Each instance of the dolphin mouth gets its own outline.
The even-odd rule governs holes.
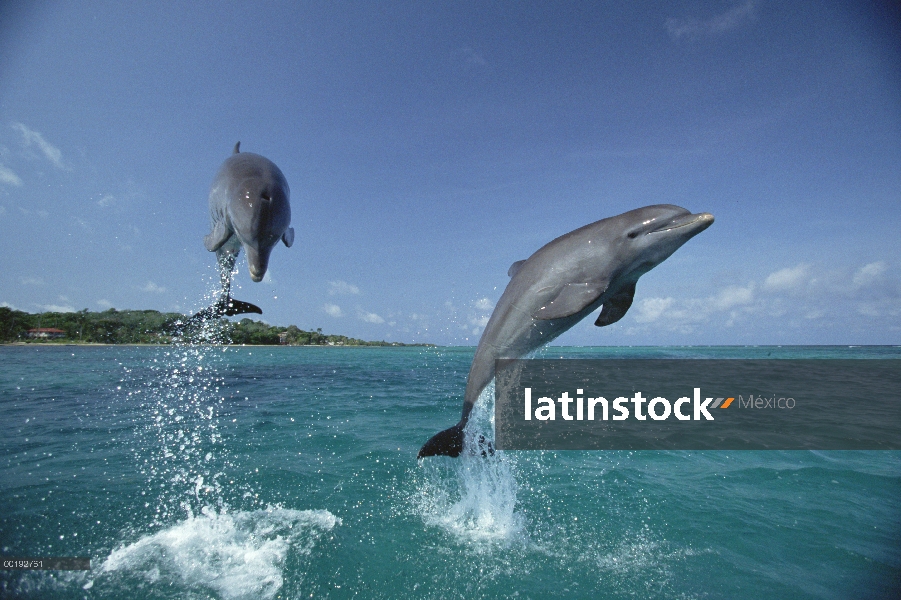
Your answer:
[[[709,213],[699,213],[697,214],[689,214],[678,217],[668,222],[662,224],[656,229],[649,231],[647,235],[658,233],[662,233],[693,226],[698,224],[697,233],[708,227],[714,222],[714,216]]]
[[[255,282],[259,282],[262,281],[268,269],[268,265],[260,265],[255,262],[251,260],[248,260],[248,268],[251,279]],[[248,255],[248,259],[255,258]]]

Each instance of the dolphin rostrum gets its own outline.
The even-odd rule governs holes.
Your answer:
[[[232,299],[230,295],[231,278],[235,263],[242,246],[246,253],[251,279],[255,282],[261,281],[267,271],[270,253],[280,239],[288,248],[293,244],[294,230],[290,226],[289,186],[280,169],[265,157],[251,153],[241,153],[237,142],[233,153],[221,166],[212,184],[209,197],[211,232],[203,238],[207,250],[216,252],[222,289],[219,300],[211,307],[199,311],[193,318],[199,320],[252,312],[261,314],[262,310],[255,305]]]
[[[672,205],[655,205],[637,209],[584,226],[549,242],[527,259],[514,263],[507,272],[511,279],[497,304],[481,337],[469,372],[460,423],[430,438],[419,451],[418,458],[436,455],[458,456],[463,448],[463,431],[475,403],[495,375],[495,360],[501,358],[519,358],[551,341],[575,325],[598,308],[603,307],[594,325],[601,327],[620,321],[632,304],[637,280],[671,255],[687,241],[711,225],[715,218],[709,213],[692,214],[686,209]]]

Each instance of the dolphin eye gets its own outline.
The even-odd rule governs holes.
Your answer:
[[[633,231],[628,234],[628,236],[631,240],[632,239],[636,238],[638,235],[638,231]]]

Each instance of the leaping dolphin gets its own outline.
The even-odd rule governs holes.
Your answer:
[[[233,268],[242,246],[246,253],[251,279],[255,282],[261,281],[267,271],[270,253],[280,239],[288,248],[293,244],[294,230],[290,226],[289,186],[281,170],[267,158],[253,153],[241,153],[237,142],[233,153],[221,166],[212,184],[209,197],[211,232],[203,238],[207,250],[216,252],[222,289],[218,301],[212,306],[198,312],[191,319],[199,320],[252,312],[262,314],[262,310],[255,305],[233,299],[229,296]]]
[[[711,225],[715,218],[709,213],[691,214],[688,210],[674,205],[654,205],[637,209],[584,226],[551,241],[527,259],[514,263],[507,272],[511,279],[498,302],[480,339],[468,377],[461,418],[458,424],[435,435],[425,443],[418,453],[418,458],[436,455],[458,456],[463,448],[463,431],[475,403],[495,375],[495,360],[501,358],[519,358],[552,341],[603,305],[595,325],[601,327],[617,322],[624,316],[632,304],[637,280],[671,255],[687,241]]]

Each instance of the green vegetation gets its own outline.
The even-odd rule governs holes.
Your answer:
[[[185,332],[184,324],[186,317],[178,313],[162,313],[151,310],[128,310],[118,311],[112,308],[102,312],[90,312],[86,309],[78,312],[66,313],[51,312],[32,314],[0,306],[0,343],[20,342],[39,343],[168,344],[182,336],[191,335],[191,331]],[[404,346],[408,344],[379,341],[366,341],[339,335],[323,334],[321,328],[314,331],[304,331],[295,326],[279,327],[245,318],[236,323],[223,319],[218,321],[222,335],[218,338],[228,340],[234,344],[259,345],[267,344],[361,346]],[[51,340],[30,338],[28,332],[34,329],[57,329],[63,332],[58,339]]]

